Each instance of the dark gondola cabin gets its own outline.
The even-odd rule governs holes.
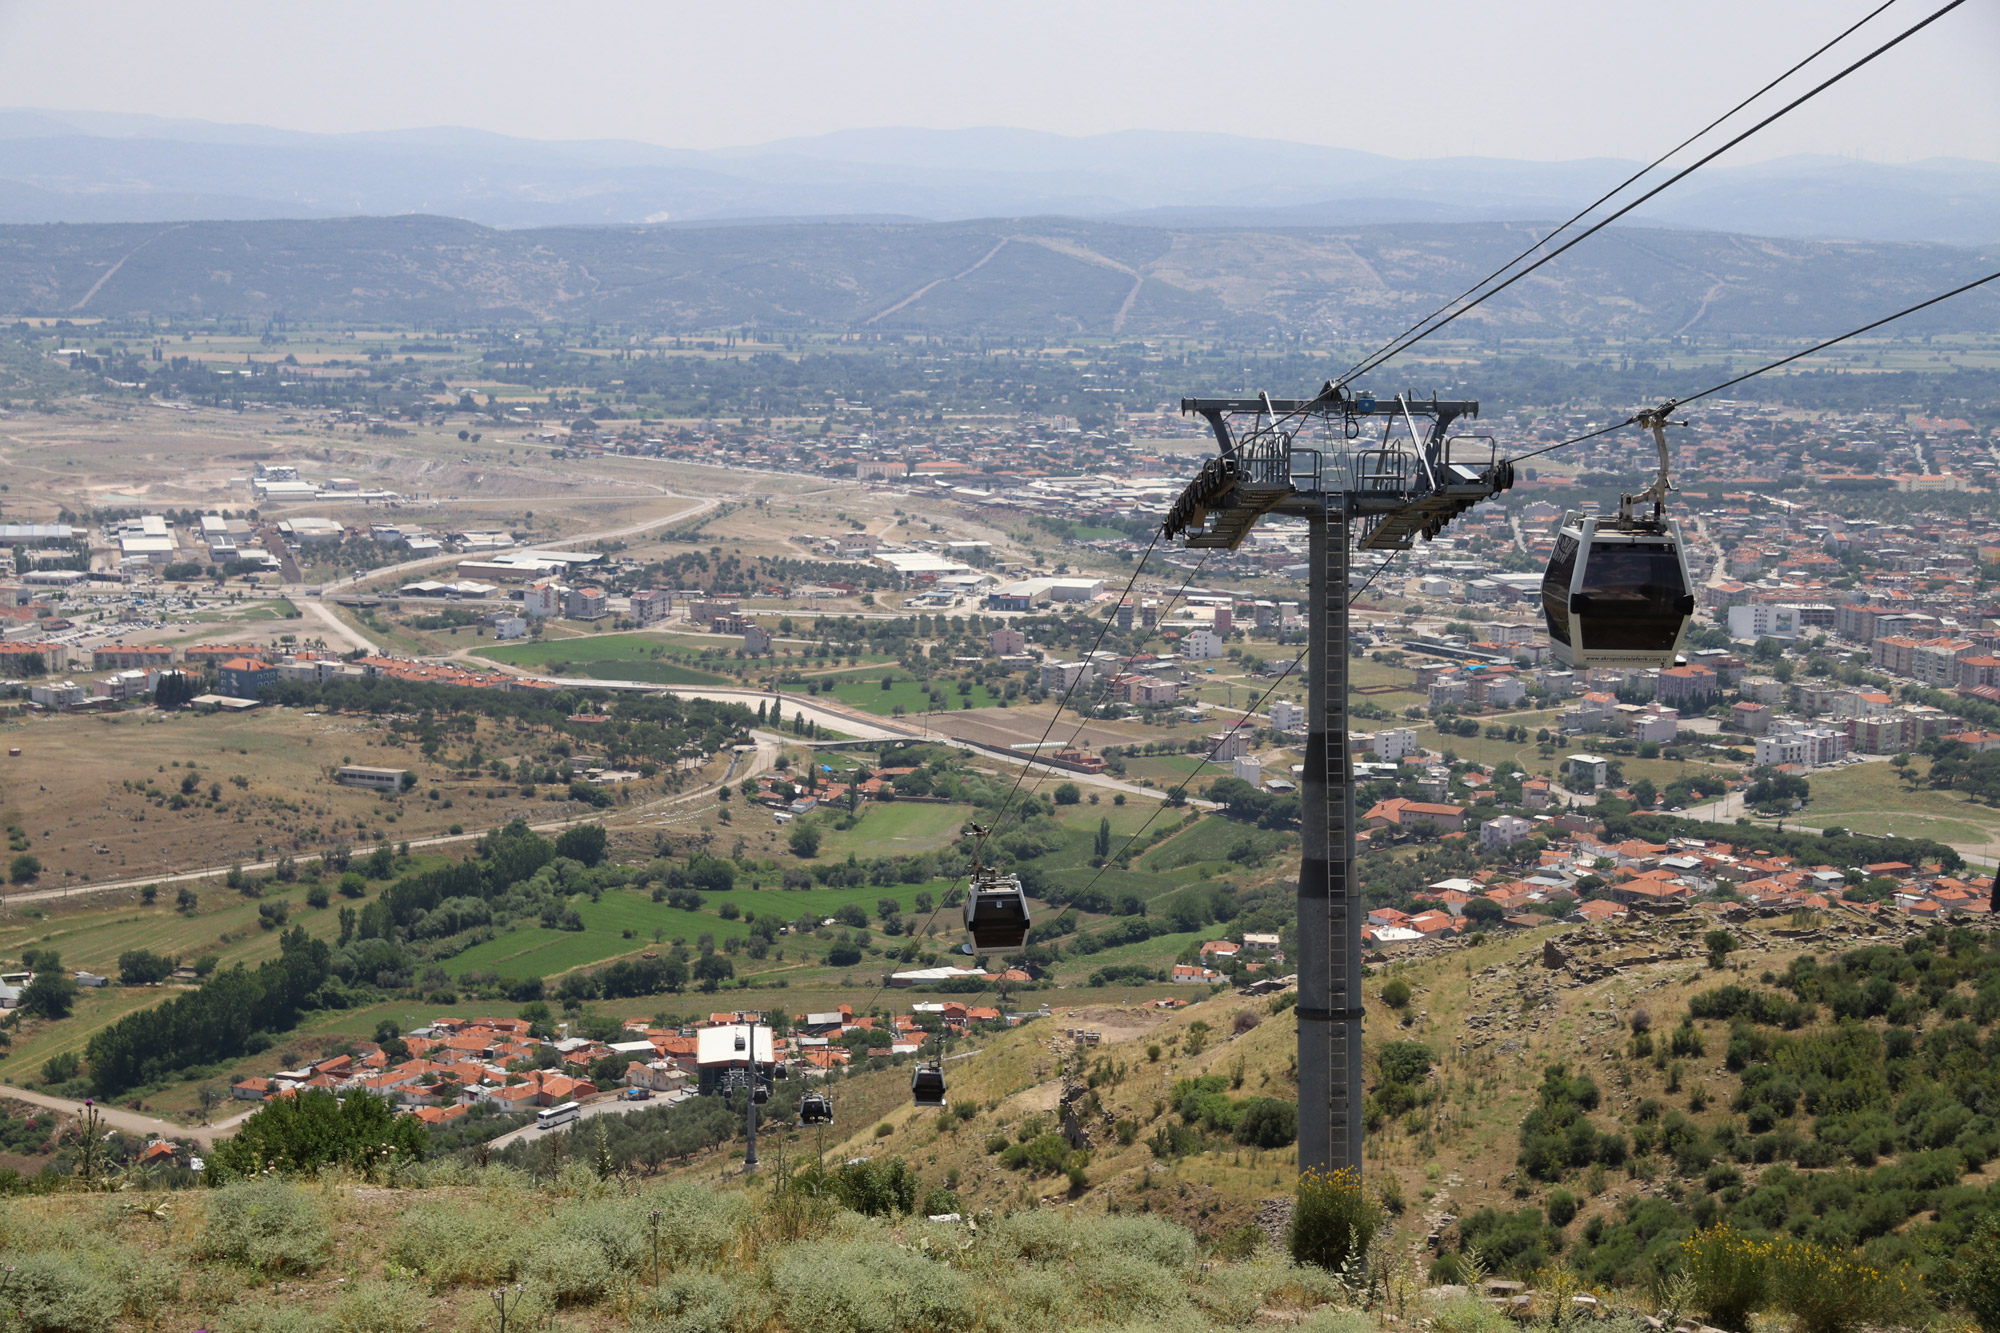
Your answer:
[[[834,1123],[834,1114],[830,1099],[822,1093],[809,1093],[801,1100],[799,1110],[799,1121],[802,1126],[812,1126],[829,1125]]]
[[[1015,875],[975,874],[966,896],[963,912],[964,926],[976,951],[1016,950],[1024,945],[1031,925],[1027,897],[1019,879]]]
[[[916,1067],[912,1076],[911,1089],[914,1105],[941,1108],[946,1106],[946,1085],[942,1068],[937,1065],[923,1064]]]
[[[1542,584],[1542,604],[1554,655],[1569,667],[1672,667],[1695,602],[1678,525],[1664,518],[1620,518],[1573,514],[1565,517]]]

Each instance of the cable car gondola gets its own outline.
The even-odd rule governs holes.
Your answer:
[[[1637,419],[1651,429],[1660,452],[1660,474],[1644,492],[1621,497],[1618,515],[1570,514],[1565,517],[1542,584],[1543,609],[1555,656],[1569,667],[1672,667],[1695,602],[1679,526],[1665,514],[1665,497],[1671,486],[1664,409]],[[1647,501],[1653,507],[1650,515],[1634,512]]]
[[[830,1099],[823,1093],[814,1092],[808,1094],[801,1100],[799,1108],[799,1123],[803,1126],[829,1125],[834,1123],[834,1113]]]
[[[976,874],[968,888],[963,914],[964,926],[978,952],[1017,949],[1024,945],[1032,922],[1026,895],[1018,876],[986,872]]]
[[[946,1084],[941,1064],[920,1064],[913,1071],[911,1089],[914,1104],[921,1107],[943,1108],[947,1106],[946,1093]]]
[[[984,869],[976,859],[963,907],[963,926],[972,939],[972,951],[993,951],[1018,949],[1024,945],[1032,922],[1026,894],[1018,877]],[[973,832],[981,848],[988,830],[975,826]]]

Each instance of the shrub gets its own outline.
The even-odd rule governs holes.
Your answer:
[[[266,1178],[226,1185],[211,1197],[203,1251],[211,1257],[227,1259],[267,1273],[309,1273],[319,1268],[329,1256],[332,1240],[332,1218],[324,1202],[312,1192],[284,1181]]]
[[[1253,1098],[1242,1105],[1238,1113],[1234,1133],[1239,1143],[1258,1148],[1277,1148],[1289,1145],[1297,1139],[1297,1108],[1294,1102],[1268,1098]]]
[[[1922,1321],[1912,1318],[1923,1304],[1916,1278],[1906,1272],[1879,1268],[1854,1255],[1824,1248],[1812,1242],[1787,1236],[1769,1247],[1768,1267],[1769,1289],[1776,1306],[1795,1319],[1797,1333],[1845,1333],[1862,1326],[1901,1326]]]
[[[388,1246],[389,1257],[421,1275],[436,1290],[462,1284],[494,1285],[513,1279],[516,1268],[514,1242],[520,1226],[517,1219],[499,1210],[458,1202],[448,1203],[421,1203],[404,1214]]]
[[[1438,1301],[1430,1312],[1429,1327],[1433,1333],[1505,1333],[1513,1327],[1512,1322],[1484,1299],[1475,1295],[1466,1295]]]
[[[421,1302],[413,1299],[409,1290],[385,1282],[365,1281],[348,1288],[335,1303],[331,1312],[333,1329],[338,1333],[420,1333],[426,1322],[426,1312]]]
[[[649,1301],[650,1327],[660,1333],[687,1333],[732,1327],[737,1321],[739,1283],[719,1275],[703,1272],[674,1273]]]
[[[734,1243],[746,1209],[742,1195],[722,1195],[688,1184],[676,1184],[648,1195],[646,1200],[659,1215],[658,1230],[662,1265],[672,1267],[719,1262]]]
[[[637,1205],[623,1200],[581,1204],[561,1210],[531,1236],[523,1251],[522,1272],[548,1290],[560,1306],[590,1305],[608,1296],[625,1274],[639,1271],[649,1256],[648,1241]]]
[[[1770,1245],[1752,1241],[1725,1223],[1694,1233],[1681,1242],[1681,1264],[1693,1287],[1692,1304],[1713,1324],[1736,1333],[1747,1330],[1750,1313],[1764,1303],[1768,1286]]]
[[[1392,1009],[1402,1010],[1409,1004],[1412,994],[1409,985],[1398,977],[1385,983],[1381,991],[1381,1000]]]
[[[1575,1217],[1579,1207],[1577,1199],[1566,1190],[1559,1189],[1551,1192],[1546,1200],[1546,1209],[1549,1222],[1556,1227],[1566,1227]]]
[[[122,1310],[123,1300],[119,1286],[107,1276],[66,1255],[41,1253],[24,1255],[10,1261],[12,1269],[6,1296],[28,1333],[109,1333]]]
[[[1383,1220],[1380,1206],[1363,1192],[1359,1173],[1348,1167],[1328,1174],[1313,1167],[1302,1174],[1298,1182],[1290,1236],[1290,1250],[1295,1260],[1337,1272],[1360,1260]]]
[[[839,1246],[800,1246],[787,1250],[773,1266],[773,1288],[781,1294],[783,1325],[822,1333],[967,1333],[982,1322],[981,1304],[968,1280],[961,1274],[895,1245],[863,1242]]]
[[[1951,1266],[1950,1275],[1959,1300],[1974,1316],[1985,1333],[2000,1333],[2000,1208],[1987,1212],[1974,1228],[1966,1246]]]

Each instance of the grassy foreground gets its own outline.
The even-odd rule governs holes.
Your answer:
[[[1233,1260],[1211,1259],[1187,1230],[1158,1217],[1080,1217],[1063,1208],[1020,1212],[970,1227],[910,1215],[868,1216],[764,1179],[747,1190],[602,1178],[576,1162],[539,1182],[506,1167],[411,1167],[394,1183],[333,1174],[303,1184],[265,1178],[216,1190],[114,1195],[68,1194],[10,1200],[0,1215],[0,1240],[9,1262],[7,1301],[25,1327],[50,1333],[102,1333],[121,1328],[201,1328],[223,1333],[415,1333],[416,1329],[500,1329],[493,1289],[508,1285],[506,1327],[908,1333],[1075,1328],[1208,1329],[1277,1319],[1309,1333],[1363,1333],[1374,1321],[1351,1308],[1336,1277],[1265,1247]]]

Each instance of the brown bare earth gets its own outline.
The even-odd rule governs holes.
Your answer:
[[[282,855],[311,856],[339,842],[398,841],[446,832],[454,823],[481,829],[517,817],[546,821],[569,812],[569,804],[522,798],[514,784],[453,778],[446,767],[395,741],[385,723],[367,719],[266,708],[245,714],[136,714],[33,717],[4,729],[7,744],[23,753],[1,760],[0,819],[23,830],[43,869],[37,888],[156,874]],[[421,780],[410,795],[394,802],[370,791],[336,785],[330,772],[346,761],[414,770]],[[189,776],[196,780],[182,811],[157,804],[137,788],[147,782],[172,800]],[[482,722],[489,746],[499,743],[490,723]]]

